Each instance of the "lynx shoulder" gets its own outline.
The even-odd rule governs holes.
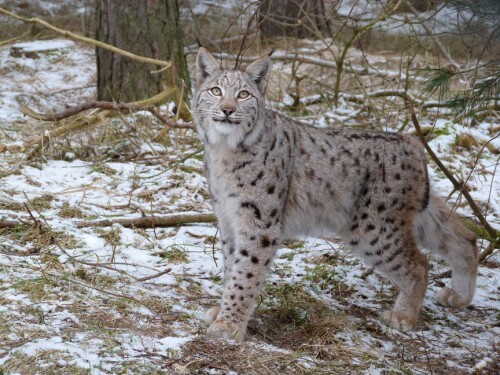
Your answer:
[[[304,125],[265,108],[265,94],[271,59],[267,55],[252,63],[244,70],[222,70],[213,56],[205,48],[200,48],[197,58],[197,88],[192,101],[193,116],[205,148],[205,169],[214,210],[218,220],[224,257],[224,288],[221,303],[207,312],[208,333],[215,336],[242,340],[277,249],[283,239],[301,235],[320,235],[336,233],[368,264],[388,276],[400,290],[392,309],[382,313],[382,319],[396,329],[411,329],[416,323],[427,286],[428,263],[419,249],[424,247],[446,259],[452,268],[451,286],[443,288],[437,296],[438,303],[457,308],[465,307],[473,299],[477,270],[477,251],[475,237],[433,192],[429,184],[424,154],[418,141],[409,136],[385,132],[372,132],[349,129],[319,129]]]

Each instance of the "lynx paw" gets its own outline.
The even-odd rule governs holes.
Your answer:
[[[207,310],[205,314],[204,321],[207,326],[210,326],[217,318],[217,316],[220,310],[220,307],[218,306],[214,306]]]
[[[412,317],[406,316],[398,312],[391,310],[386,310],[382,315],[382,320],[392,328],[405,331],[410,330],[415,326],[416,322],[416,317]]]
[[[467,304],[460,296],[456,294],[456,292],[449,288],[444,287],[440,290],[437,295],[437,302],[439,305],[446,306],[450,306],[454,308],[462,308],[466,306]]]
[[[230,322],[226,322],[218,320],[215,320],[210,326],[207,332],[210,336],[214,337],[218,337],[228,339],[232,339],[238,341],[243,341],[245,334],[245,332],[236,325]]]

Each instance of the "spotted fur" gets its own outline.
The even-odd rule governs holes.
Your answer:
[[[369,265],[386,274],[400,290],[392,309],[383,313],[382,318],[393,328],[410,329],[415,325],[427,285],[428,266],[426,258],[418,249],[424,247],[444,257],[452,267],[452,288],[443,288],[438,295],[438,303],[454,307],[464,307],[473,299],[477,269],[477,251],[475,237],[430,189],[424,153],[418,141],[410,136],[386,132],[372,132],[347,128],[319,129],[304,125],[265,108],[265,93],[270,65],[269,57],[265,56],[252,63],[245,71],[221,69],[214,57],[204,48],[200,48],[197,59],[197,88],[192,101],[192,110],[199,134],[205,145],[205,170],[220,231],[224,256],[224,287],[221,305],[208,311],[206,318],[211,335],[242,340],[277,248],[283,239],[303,235],[323,235],[335,232]]]

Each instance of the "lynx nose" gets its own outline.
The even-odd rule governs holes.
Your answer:
[[[228,117],[235,112],[235,108],[234,107],[226,106],[221,108],[222,112],[227,116],[225,117]]]
[[[220,108],[223,113],[228,117],[236,111],[236,106],[234,102],[230,100],[225,99],[224,98],[220,104]]]

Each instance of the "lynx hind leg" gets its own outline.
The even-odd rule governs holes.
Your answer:
[[[402,220],[398,214],[393,212],[384,219],[367,225],[363,223],[359,226],[361,231],[357,233],[350,243],[354,246],[353,250],[378,271],[386,275],[389,279],[398,289],[399,293],[391,310],[385,311],[382,315],[382,319],[393,328],[407,330],[413,328],[417,321],[419,312],[427,287],[428,262],[426,257],[419,252],[412,234],[410,216]]]
[[[392,310],[384,311],[382,318],[390,327],[403,330],[409,330],[413,328],[417,321],[419,312],[427,287],[428,263],[426,257],[419,252],[415,244],[410,239],[400,247],[393,249],[391,253],[383,256],[382,263],[378,268],[388,276],[391,281],[400,289]],[[395,253],[399,255],[393,260]]]
[[[478,263],[478,253],[475,234],[466,228],[458,216],[450,212],[449,208],[437,197],[431,196],[428,208],[417,218],[416,227],[416,237],[420,245],[444,258],[452,268],[451,288],[445,287],[438,292],[437,299],[438,304],[458,308],[463,308],[471,302],[475,292]]]

